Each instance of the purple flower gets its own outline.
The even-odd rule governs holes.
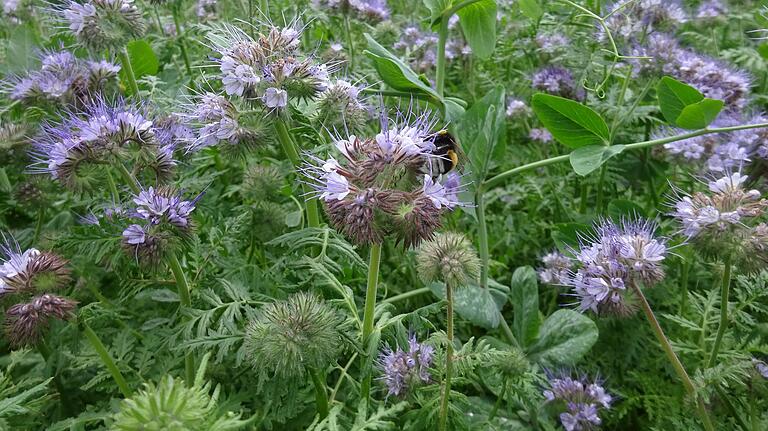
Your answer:
[[[549,66],[537,71],[532,78],[532,86],[534,90],[543,91],[547,93],[573,99],[580,99],[582,95],[581,89],[577,88],[572,75],[570,71],[564,68],[557,66]]]
[[[764,361],[756,360],[758,359],[753,359],[752,361],[754,365],[756,370],[763,378],[768,379],[768,363],[767,365]]]
[[[724,16],[728,13],[728,9],[724,3],[720,0],[706,0],[700,4],[696,12],[696,18],[704,20],[710,19],[717,18]]]
[[[590,382],[584,377],[577,379],[567,376],[557,377],[550,375],[549,382],[549,388],[542,392],[548,403],[552,404],[563,410],[559,417],[562,425],[568,431],[592,430],[597,428],[602,423],[599,415],[600,411],[611,407],[613,399],[598,382]]]
[[[554,285],[566,285],[568,282],[573,265],[571,259],[555,250],[544,255],[541,259],[543,267],[538,270],[539,279],[542,283]]]
[[[136,224],[132,224],[125,229],[122,234],[125,242],[131,245],[136,245],[143,244],[146,239],[146,233],[142,227]]]
[[[379,356],[379,366],[383,373],[381,377],[387,387],[389,396],[403,396],[416,384],[430,382],[431,378],[429,371],[434,355],[434,347],[417,342],[415,334],[410,334],[408,342],[408,350],[404,351],[398,346],[395,351],[387,346]]]
[[[189,218],[191,213],[195,208],[195,204],[202,195],[200,195],[191,201],[182,200],[181,196],[173,193],[168,190],[157,190],[150,186],[149,188],[140,192],[133,200],[136,205],[135,212],[136,216],[147,221],[152,225],[156,225],[167,222],[179,228],[188,228],[190,222]]]
[[[17,243],[12,240],[6,240],[6,244],[0,245],[0,253],[3,253],[0,257],[0,296],[14,290],[8,285],[9,280],[22,274],[27,270],[28,266],[36,256],[40,255],[40,251],[34,248],[26,250],[22,252],[19,248]]]
[[[82,4],[71,0],[67,6],[59,6],[58,12],[70,30],[76,37],[78,41],[87,47],[96,50],[121,47],[130,40],[142,36],[147,27],[143,19],[142,13],[131,0],[88,0]]]
[[[529,138],[534,141],[537,141],[543,143],[550,143],[554,139],[552,135],[547,129],[543,128],[532,128],[529,133]]]

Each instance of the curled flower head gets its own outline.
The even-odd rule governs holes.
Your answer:
[[[72,1],[59,12],[70,30],[81,44],[90,49],[97,50],[123,48],[128,41],[142,36],[147,27],[141,13],[132,0],[89,0],[83,3]]]
[[[330,130],[355,130],[364,124],[369,118],[370,109],[361,98],[360,93],[362,88],[347,81],[339,79],[329,85],[327,89],[318,96],[317,105],[317,119],[324,126]]]
[[[16,346],[36,344],[48,328],[51,319],[67,320],[72,317],[76,302],[66,298],[51,294],[45,294],[32,298],[31,302],[12,305],[6,312],[5,331],[12,345]]]
[[[42,252],[33,248],[22,251],[11,238],[1,247],[0,266],[0,297],[6,294],[53,290],[61,287],[70,281],[70,272],[67,266],[68,261],[51,252]]]
[[[566,285],[573,267],[573,263],[571,259],[555,250],[542,256],[541,260],[544,266],[538,270],[539,279],[543,283],[553,285]]]
[[[171,188],[159,188],[149,187],[133,197],[134,208],[127,212],[127,216],[136,223],[129,225],[123,232],[123,243],[125,248],[142,262],[153,264],[158,262],[164,253],[171,252],[174,247],[188,239],[192,229],[191,214],[198,200],[202,197],[202,193],[191,200],[185,200]]]
[[[568,431],[596,430],[601,424],[600,411],[610,408],[613,398],[604,388],[601,383],[589,381],[586,377],[575,379],[568,375],[556,376],[549,374],[549,386],[543,393],[547,403],[560,412],[559,417],[561,424]]]
[[[254,366],[263,369],[271,375],[286,377],[300,377],[313,370],[322,370],[334,363],[344,346],[341,330],[341,318],[335,310],[314,294],[304,292],[300,292],[283,301],[278,301],[263,307],[247,327],[245,339],[245,347]]]
[[[441,214],[459,206],[458,195],[462,190],[460,175],[453,173],[442,176],[432,173],[432,161],[440,156],[433,154],[435,149],[432,117],[427,114],[416,116],[400,113],[396,121],[382,120],[382,130],[374,138],[362,139],[353,135],[345,139],[337,138],[335,144],[342,157],[338,160],[332,157],[324,160],[308,154],[302,171],[315,196],[324,201],[326,210],[333,225],[358,244],[380,243],[386,235],[393,235],[407,247],[418,245],[423,239],[430,239],[440,224]]]
[[[579,267],[565,282],[574,289],[574,294],[579,300],[578,308],[582,311],[591,310],[597,313],[624,316],[631,314],[635,311],[630,285],[639,283],[648,288],[663,279],[664,272],[661,264],[667,253],[667,247],[664,239],[655,237],[656,224],[646,220],[625,220],[619,225],[606,219],[595,225],[595,235],[582,238],[579,249],[573,252]]]
[[[420,276],[425,282],[442,281],[453,286],[464,286],[476,279],[480,269],[480,261],[474,248],[469,240],[462,234],[449,232],[437,234],[432,240],[422,243],[417,253],[417,269]]]
[[[431,382],[431,376],[429,370],[434,358],[434,348],[428,344],[419,343],[414,333],[409,335],[407,350],[403,350],[399,345],[393,350],[387,346],[381,353],[378,361],[382,374],[380,378],[386,386],[389,396],[405,396],[414,386]]]

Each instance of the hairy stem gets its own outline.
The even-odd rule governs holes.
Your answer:
[[[640,301],[644,313],[657,339],[678,376],[682,381],[685,389],[688,395],[696,399],[698,412],[705,429],[708,431],[715,431],[711,422],[703,402],[696,392],[695,386],[689,376],[670,343],[654,314],[648,302],[641,289],[634,283],[630,283],[630,286]]]
[[[291,137],[285,122],[281,119],[275,120],[275,130],[284,152],[295,168],[298,168],[301,162],[296,144]],[[319,227],[320,223],[320,219],[317,204],[317,199],[308,197],[305,200],[307,218],[307,222],[310,227]],[[305,194],[309,192],[306,185],[302,183],[302,189]]]
[[[480,280],[481,288],[488,289],[489,255],[489,248],[487,228],[485,217],[485,201],[482,187],[478,187],[475,194],[475,199],[476,211],[478,222],[479,250],[479,256],[481,261]]]
[[[130,398],[132,393],[125,379],[115,363],[113,359],[98,336],[85,321],[81,321],[82,331],[112,376],[121,392],[125,398]]]
[[[381,244],[375,244],[370,247],[370,252],[366,292],[362,334],[362,344],[364,349],[366,349],[368,340],[373,332],[374,326],[374,317],[381,256]],[[370,373],[366,372],[361,382],[361,398],[368,401],[371,385],[371,378]],[[366,357],[362,357],[363,364],[363,368],[365,368]]]
[[[451,389],[451,383],[453,367],[453,338],[454,333],[453,324],[453,288],[452,283],[446,283],[447,319],[447,325],[446,330],[448,342],[446,348],[445,376],[439,420],[439,429],[442,431],[447,431],[447,421]]]
[[[138,195],[141,192],[138,182],[134,176],[128,170],[123,164],[118,162],[114,164],[119,173],[123,180],[133,193]]]
[[[714,367],[716,363],[718,355],[724,334],[728,326],[728,308],[731,272],[731,257],[729,253],[725,258],[723,273],[720,285],[721,289],[720,319],[718,329],[711,353],[708,362],[708,367]]]
[[[122,68],[125,72],[125,75],[132,92],[135,97],[139,97],[139,89],[136,80],[135,76],[128,54],[127,50],[128,49],[124,48],[118,51],[118,55]]]
[[[168,263],[176,282],[181,308],[191,308],[191,301],[190,288],[185,274],[176,254],[171,253],[168,259]],[[192,385],[195,377],[195,370],[193,354],[190,351],[185,354],[185,377],[188,385]]]
[[[438,32],[438,40],[436,66],[436,90],[439,96],[444,96],[444,90],[446,70],[446,58],[445,53],[448,34],[449,29],[448,28],[449,20],[452,14],[452,13],[447,12],[442,15]]]
[[[329,412],[329,407],[327,394],[325,380],[318,370],[311,370],[310,375],[314,385],[315,390],[316,410],[321,420],[327,417]]]

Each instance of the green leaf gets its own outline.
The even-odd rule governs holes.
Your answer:
[[[608,216],[613,219],[620,219],[623,217],[628,217],[645,216],[645,211],[642,206],[630,200],[624,199],[615,199],[608,204],[607,211]]]
[[[518,0],[518,1],[522,14],[527,17],[534,21],[538,21],[541,17],[543,15],[543,11],[537,0]]]
[[[490,57],[494,50],[496,42],[496,31],[497,9],[495,0],[482,0],[463,7],[457,11],[462,29],[474,55],[482,59]]]
[[[8,38],[8,45],[4,54],[2,64],[0,68],[6,75],[13,73],[20,73],[31,69],[37,61],[37,56],[38,42],[39,38],[30,25],[24,25],[15,27]]]
[[[593,145],[607,145],[609,141],[609,132],[607,124],[599,114],[584,105],[569,99],[540,93],[535,95],[532,100],[532,107],[538,118],[559,142],[572,149]]]
[[[440,98],[434,89],[422,82],[419,77],[412,69],[393,54],[376,42],[369,34],[364,34],[368,44],[368,49],[363,52],[373,61],[374,67],[383,81],[395,90],[420,93],[428,95],[436,100],[440,100]]]
[[[452,0],[422,0],[423,4],[430,10],[430,20],[433,25],[438,21],[441,16],[448,8],[452,6]]]
[[[561,309],[556,311],[545,320],[541,326],[538,337],[533,345],[528,350],[529,357],[538,363],[546,366],[571,365],[575,363],[592,348],[598,338],[598,330],[596,325],[592,320],[580,313],[572,310]]]
[[[598,145],[592,145],[579,148],[570,153],[570,162],[575,172],[584,177],[598,168],[609,159],[614,156],[621,153],[626,148],[622,145],[615,145],[607,147]]]
[[[11,192],[13,188],[7,175],[5,167],[1,167],[3,168],[0,168],[0,191],[2,191],[6,193],[11,193]]]
[[[506,130],[505,117],[505,91],[503,87],[497,86],[486,94],[483,98],[470,107],[458,122],[457,127],[457,135],[469,162],[471,166],[471,171],[476,183],[480,184],[485,178],[487,173],[492,166],[492,162],[505,152],[505,136]]]
[[[679,127],[693,130],[705,128],[713,122],[722,109],[724,105],[723,101],[706,98],[696,103],[686,106],[682,111],[676,122]]]
[[[540,322],[538,306],[538,290],[537,275],[533,268],[529,266],[517,268],[512,276],[510,291],[510,297],[514,313],[514,319],[512,329],[515,336],[523,347],[528,346],[536,337],[539,328]]]
[[[499,325],[501,316],[500,311],[506,302],[508,292],[506,287],[490,282],[488,290],[476,285],[469,285],[454,290],[454,303],[455,309],[459,316],[475,325],[488,329],[495,329]],[[445,284],[436,282],[428,285],[431,291],[440,298],[445,298]]]
[[[723,102],[714,99],[704,98],[703,94],[693,87],[670,77],[666,76],[661,79],[657,87],[657,95],[661,111],[665,119],[672,124],[685,129],[701,129],[712,123],[724,106]]]
[[[152,48],[149,43],[143,40],[135,40],[128,43],[126,47],[130,63],[136,79],[149,75],[157,75],[159,68],[159,61]],[[131,92],[124,66],[119,73],[121,81],[129,92]]]
[[[461,119],[465,113],[466,102],[461,99],[453,97],[445,97],[443,100],[443,104],[445,108],[445,120],[450,123],[455,122]]]

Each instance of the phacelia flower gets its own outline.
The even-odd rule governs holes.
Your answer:
[[[728,9],[722,0],[706,0],[700,4],[696,11],[696,18],[702,20],[709,20],[727,16]]]
[[[534,141],[542,143],[551,143],[554,139],[551,133],[547,129],[543,128],[534,128],[529,131],[529,138]]]
[[[557,66],[550,66],[539,70],[532,76],[532,86],[534,90],[542,91],[550,94],[572,99],[579,99],[583,97],[583,92],[581,88],[577,87],[573,77],[570,71],[564,68]]]
[[[217,14],[218,0],[198,0],[196,6],[196,15],[200,21],[204,22],[209,21],[215,20],[217,18]]]
[[[480,269],[480,261],[474,248],[469,240],[462,234],[449,232],[437,234],[432,240],[422,243],[417,252],[417,270],[420,277],[424,282],[442,281],[455,287],[465,286],[476,280]]]
[[[606,5],[604,10],[609,11],[610,17],[606,20],[606,24],[615,37],[627,40],[640,38],[644,34],[651,34],[660,29],[673,29],[688,21],[688,15],[683,8],[679,0],[643,0],[635,1],[625,6],[626,0],[620,0],[611,5]],[[601,25],[598,30],[598,35],[601,40],[605,39],[604,29]],[[618,8],[622,9],[614,13]]]
[[[6,313],[5,330],[11,344],[15,346],[24,345],[32,345],[38,342],[48,328],[51,319],[67,320],[72,317],[77,303],[67,298],[51,294],[44,294],[33,298],[29,303],[16,304],[7,309]]]
[[[541,282],[546,284],[555,285],[567,285],[573,266],[571,259],[555,250],[542,256],[541,260],[544,266],[538,270],[538,275]]]
[[[535,42],[538,47],[542,52],[549,53],[553,53],[559,50],[567,48],[570,42],[566,36],[562,34],[547,34],[543,33],[539,34],[535,37]]]
[[[339,13],[344,12],[350,12],[361,19],[368,20],[374,22],[382,21],[389,18],[390,12],[386,0],[312,0],[313,6],[317,9],[324,9]]]
[[[765,379],[768,379],[768,364],[767,364],[763,361],[755,359],[752,360],[752,361],[754,365],[755,369],[759,375]]]
[[[432,380],[429,370],[434,358],[434,347],[417,341],[415,334],[410,334],[408,342],[407,351],[398,346],[394,351],[388,346],[381,352],[378,363],[383,375],[380,378],[386,386],[389,396],[405,396],[409,390],[420,384],[428,383]]]
[[[289,378],[294,377],[301,377],[314,370],[322,371],[334,363],[343,349],[344,345],[341,329],[342,320],[337,311],[315,295],[307,292],[300,292],[284,300],[265,305],[248,325],[245,337],[245,348],[254,366],[263,370],[268,374]]]
[[[569,376],[556,377],[550,375],[549,382],[549,388],[542,391],[547,403],[560,412],[559,419],[566,431],[583,431],[596,430],[602,423],[599,415],[601,411],[610,408],[613,398],[599,382],[590,382],[584,377],[580,379],[575,379]]]
[[[329,85],[328,88],[319,95],[317,101],[317,118],[320,123],[329,130],[354,130],[362,126],[370,117],[370,108],[361,98],[361,86],[355,85],[345,80],[339,79]]]
[[[124,47],[128,41],[141,37],[146,29],[146,25],[141,12],[131,0],[89,0],[84,3],[78,3],[72,0],[65,8],[60,11],[70,30],[76,37],[78,41],[86,47],[97,51],[107,49],[116,49]]]
[[[394,44],[394,48],[403,52],[410,61],[411,66],[416,70],[420,72],[424,72],[430,70],[435,67],[437,58],[437,46],[439,38],[436,33],[429,31],[422,31],[417,25],[411,25],[404,28],[400,35],[400,39]],[[452,60],[467,56],[472,52],[462,39],[450,38],[446,43],[445,53],[447,60]]]
[[[507,102],[506,115],[510,118],[515,118],[527,116],[532,112],[525,102],[521,100],[513,98],[509,98]]]
[[[336,138],[335,146],[343,157],[340,162],[331,157],[325,161],[309,154],[302,171],[313,190],[312,194],[321,199],[332,224],[349,238],[359,244],[379,244],[385,236],[392,235],[407,247],[418,245],[423,239],[430,239],[440,224],[440,215],[461,205],[457,198],[462,186],[458,174],[438,176],[430,172],[435,149],[433,127],[435,122],[429,114],[417,115],[399,113],[396,122],[383,118],[381,132],[369,140],[354,136],[344,139]]]
[[[582,311],[590,310],[596,313],[626,316],[635,312],[631,284],[641,284],[646,287],[651,287],[665,277],[662,264],[668,250],[664,239],[655,237],[656,223],[640,219],[624,221],[618,225],[608,220],[604,220],[596,224],[594,235],[582,238],[579,249],[572,251],[579,267],[568,279],[566,284],[573,287],[575,297],[579,299],[578,308]]]

